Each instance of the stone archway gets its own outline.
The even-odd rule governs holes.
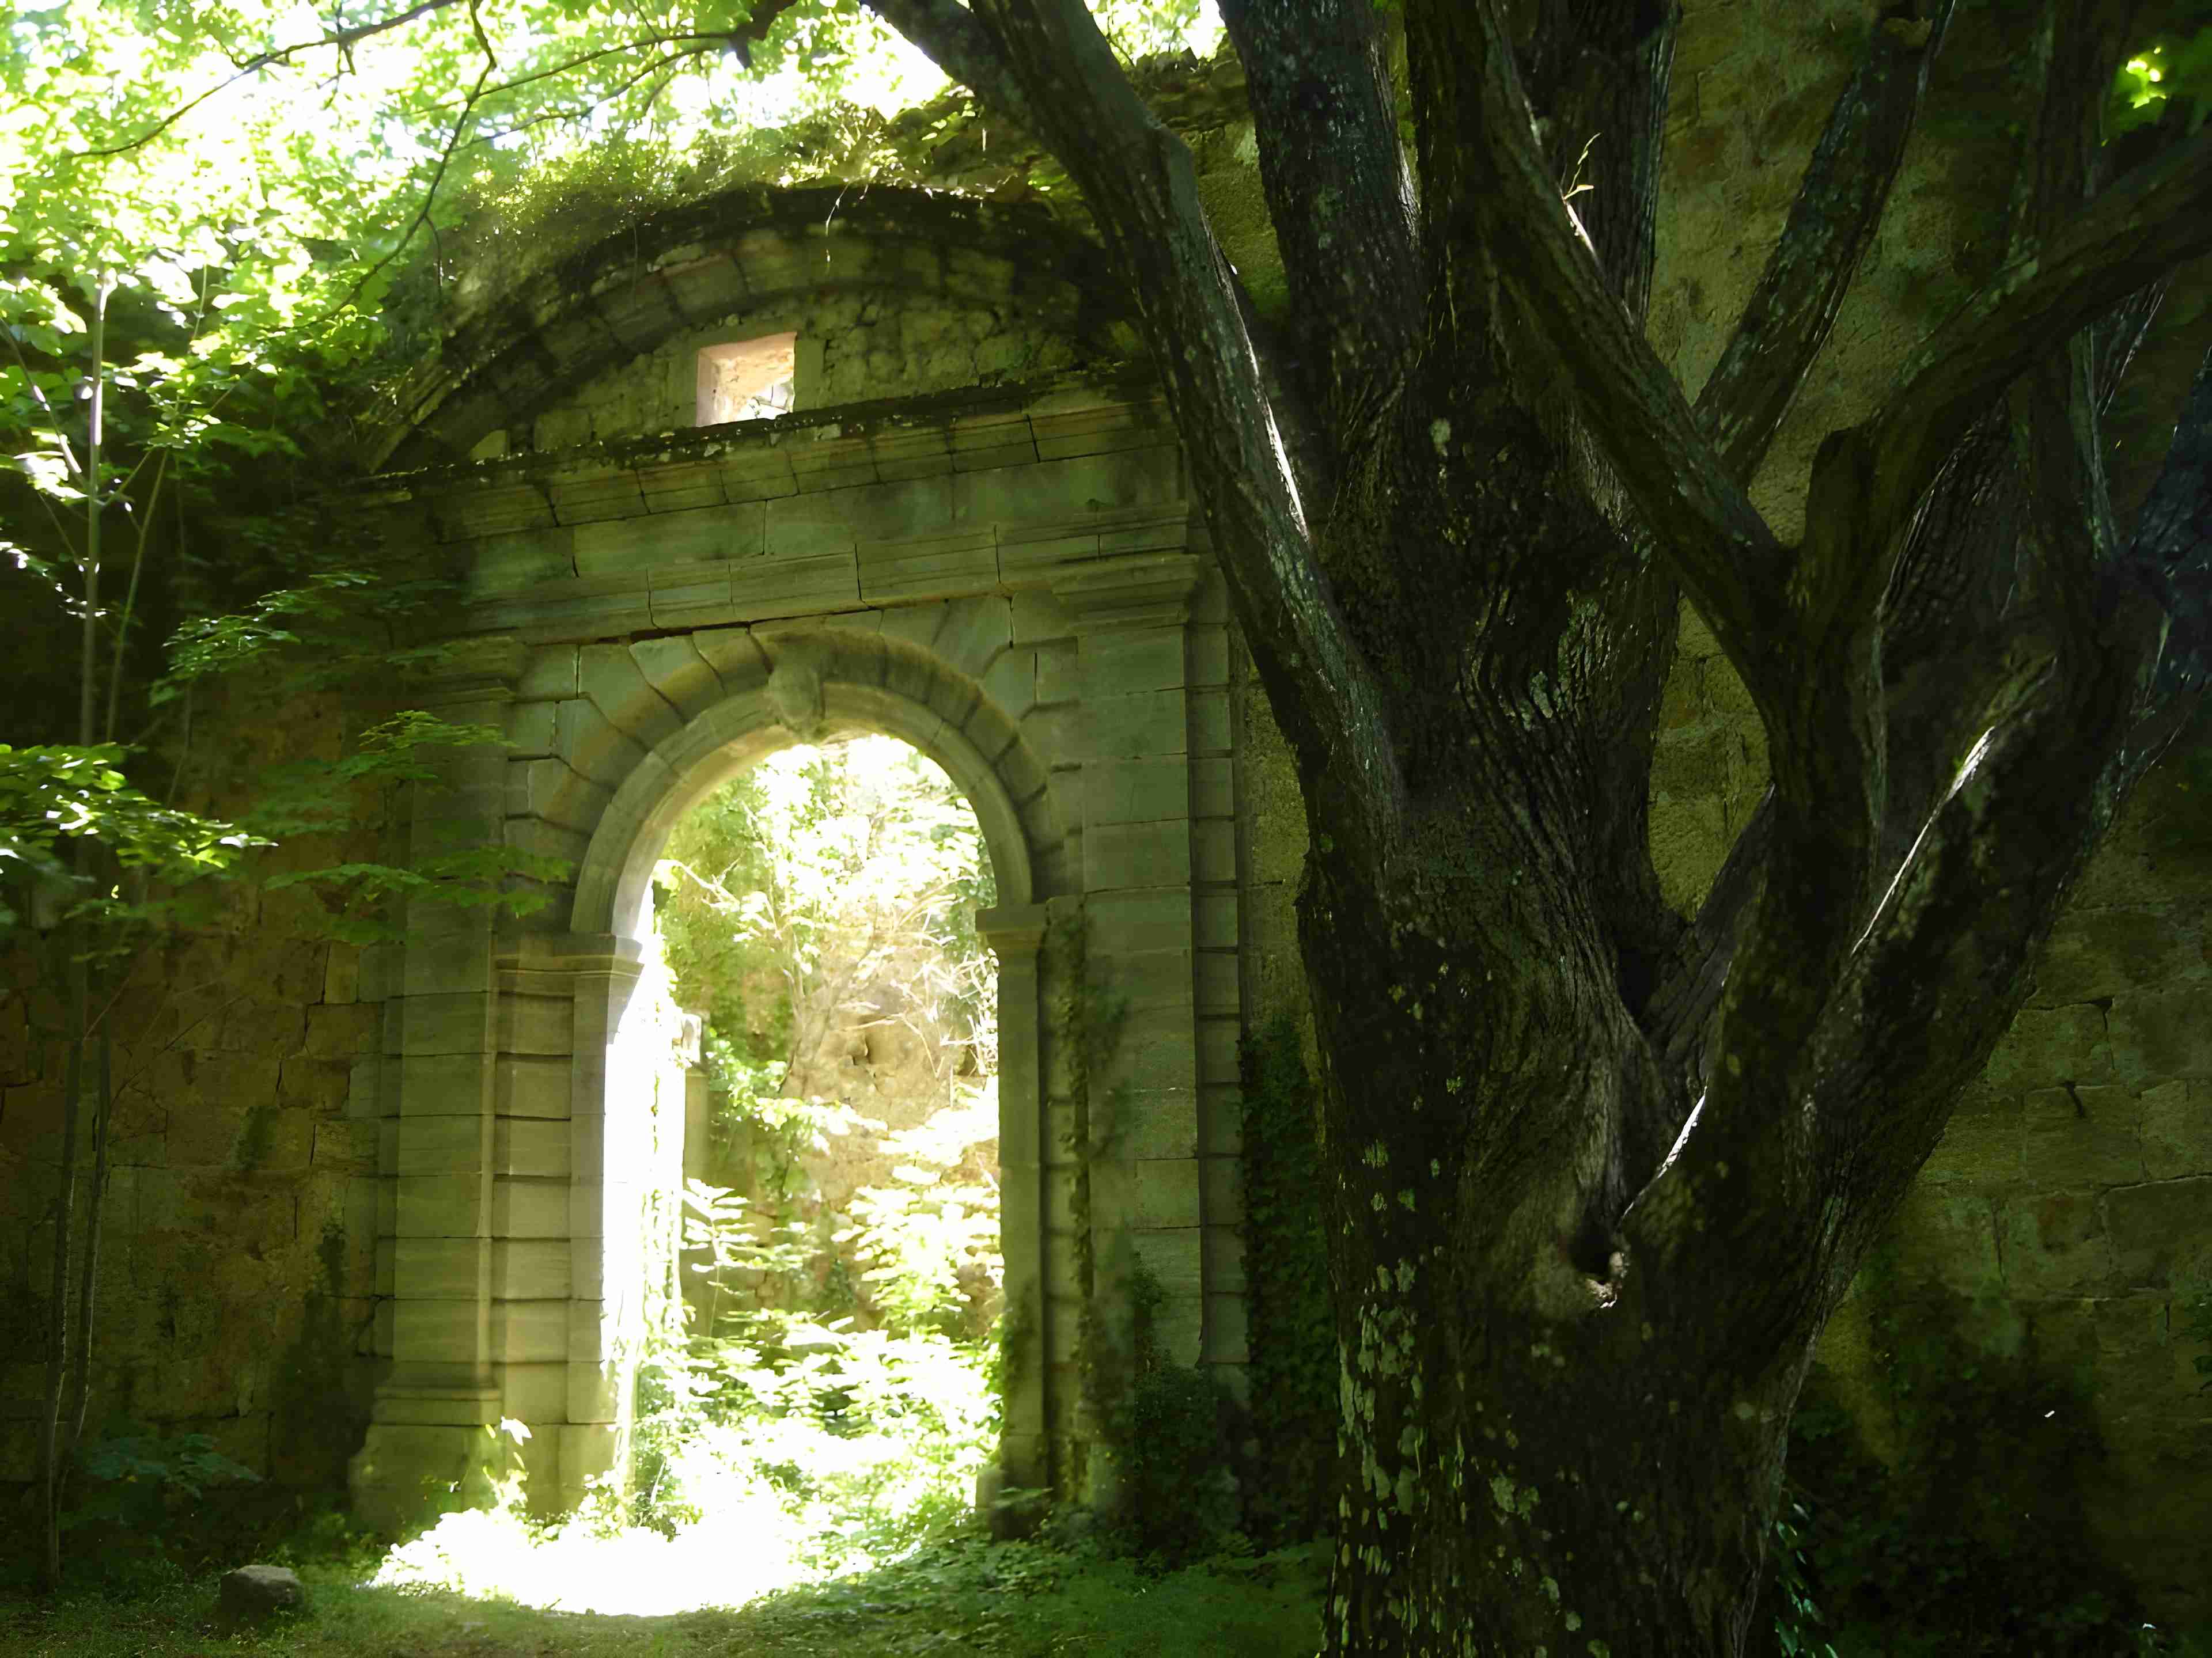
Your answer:
[[[1001,1240],[1007,1305],[1041,1308],[1051,1263],[1043,1224],[1042,1031],[1036,957],[1044,931],[1045,905],[1036,898],[1034,846],[1059,839],[1057,816],[1048,793],[1014,797],[1036,771],[1017,732],[977,698],[975,733],[948,722],[938,706],[960,698],[957,677],[939,662],[868,635],[805,625],[772,631],[761,640],[767,677],[726,696],[652,750],[609,800],[578,873],[571,935],[611,940],[606,967],[592,966],[591,1012],[577,1026],[570,1091],[576,1157],[570,1192],[571,1218],[596,1214],[599,1225],[571,1236],[571,1284],[598,1278],[603,1295],[570,1300],[565,1422],[562,1424],[558,1479],[564,1503],[581,1497],[585,1480],[617,1464],[625,1411],[623,1355],[635,1342],[634,1315],[611,1244],[635,1209],[613,1178],[623,1145],[645,1133],[643,1082],[649,1063],[624,1027],[632,975],[612,963],[641,960],[650,921],[650,873],[670,831],[685,813],[721,782],[781,747],[868,731],[899,738],[944,768],[975,811],[1000,886],[999,906],[978,916],[979,929],[999,957]],[[1012,1484],[1047,1484],[1045,1330],[1036,1327],[1006,1403],[1001,1464]],[[884,683],[894,654],[904,672]],[[578,1141],[597,1139],[599,1157]]]
[[[1115,1307],[1119,1272],[1145,1270],[1165,1291],[1159,1332],[1171,1355],[1234,1367],[1243,1358],[1241,1267],[1234,1228],[1240,911],[1224,601],[1155,406],[1080,382],[908,416],[838,414],[750,436],[725,429],[623,452],[538,457],[386,480],[374,507],[388,544],[423,548],[476,594],[453,618],[453,653],[420,695],[449,717],[497,726],[507,744],[454,753],[443,793],[417,803],[415,832],[459,826],[573,861],[576,872],[538,914],[503,928],[434,911],[410,915],[404,954],[388,973],[374,1104],[385,1139],[383,1382],[352,1484],[362,1512],[390,1525],[419,1515],[425,1487],[465,1485],[502,1418],[529,1424],[529,1494],[550,1508],[616,1462],[623,1437],[623,1287],[607,1217],[621,1213],[622,1017],[641,963],[635,932],[653,854],[684,805],[759,750],[847,723],[899,735],[943,763],[974,805],[1000,873],[1003,903],[986,924],[1001,961],[1003,1217],[1011,1308],[1032,1293],[1003,1452],[1010,1483],[1067,1489],[1091,1429],[1076,1407],[1077,1332],[1087,1309]],[[1125,1010],[1122,1044],[1092,1072],[1093,1102],[1112,1101],[1115,1132],[1072,1142],[1071,1066],[1042,1007],[1072,993],[1038,983],[1047,913],[1082,918],[1089,972]]]

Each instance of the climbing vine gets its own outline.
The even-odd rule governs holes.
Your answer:
[[[1245,1513],[1246,1527],[1258,1541],[1273,1544],[1310,1539],[1320,1528],[1327,1475],[1331,1465],[1338,1360],[1328,1297],[1326,1243],[1314,1195],[1322,1187],[1313,1085],[1305,1066],[1297,1023],[1285,1013],[1240,1045],[1245,1212],[1242,1227],[1249,1301],[1250,1365],[1249,1434],[1256,1447]]]
[[[1972,1340],[1975,1309],[1958,1296],[1900,1300],[1894,1291],[1894,1258],[1881,1256],[1870,1269],[1877,1368],[1874,1407],[1895,1424],[1893,1461],[1876,1456],[1818,1372],[1793,1424],[1784,1550],[1776,1620],[1786,1651],[1880,1651],[1905,1658],[2033,1653],[2063,1658],[2136,1651],[2142,1620],[2124,1576],[2099,1558],[2088,1539],[2083,1481],[2104,1452],[2082,1387],[2054,1369],[2025,1332],[2010,1350]]]

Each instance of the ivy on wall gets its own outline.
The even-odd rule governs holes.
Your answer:
[[[2124,1576],[2098,1557],[2090,1541],[2084,1487],[2105,1453],[2083,1388],[2039,1356],[2032,1336],[1985,1345],[1972,1339],[1978,1309],[1958,1295],[1896,1298],[1893,1260],[1879,1256],[1868,1270],[1877,1363],[1871,1406],[1894,1424],[1894,1460],[1878,1458],[1817,1370],[1792,1426],[1777,1624],[1785,1650],[1955,1658],[2028,1653],[2071,1658],[2136,1651],[2142,1619]]]
[[[1333,1458],[1337,1357],[1328,1303],[1325,1239],[1316,1200],[1322,1180],[1316,1125],[1314,1084],[1305,1067],[1297,1023],[1286,1013],[1243,1041],[1240,1049],[1245,1212],[1242,1228],[1249,1296],[1250,1437],[1256,1448],[1248,1485],[1244,1526],[1255,1540],[1269,1546],[1314,1537],[1322,1524],[1326,1477]]]

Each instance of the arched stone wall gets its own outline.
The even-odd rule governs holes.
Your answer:
[[[450,718],[498,726],[506,744],[453,753],[442,790],[417,802],[417,836],[458,826],[570,861],[575,876],[519,923],[416,914],[383,1005],[385,1037],[374,1084],[385,1150],[380,1270],[391,1311],[377,1338],[391,1363],[352,1481],[362,1512],[395,1525],[420,1512],[422,1487],[470,1481],[502,1418],[529,1424],[530,1494],[550,1507],[619,1461],[628,1385],[625,1229],[635,1219],[653,1065],[629,1016],[651,864],[676,817],[720,778],[783,743],[859,727],[900,735],[943,763],[976,809],[1000,874],[1002,902],[983,922],[1001,961],[1003,1230],[1018,1355],[1002,1452],[1009,1483],[1070,1489],[1091,1418],[1076,1408],[1079,1326],[1112,1331],[1128,1273],[1146,1272],[1164,1292],[1158,1333],[1181,1361],[1212,1360],[1233,1385],[1245,1353],[1235,1175],[1241,911],[1224,594],[1195,531],[1177,452],[1153,409],[1079,384],[875,427],[709,434],[545,477],[479,466],[389,481],[374,509],[384,537],[460,574],[474,597],[453,618],[453,649],[420,696]],[[1077,1006],[1087,987],[1119,1008],[1120,1046],[1082,1071],[1045,1009]],[[1051,982],[1038,957],[1048,914],[1081,921],[1088,986]],[[1089,1087],[1092,1133],[1079,1145],[1073,1089]]]
[[[1097,246],[1044,211],[880,185],[858,193],[835,187],[733,191],[648,218],[526,277],[465,315],[396,395],[394,417],[368,441],[371,464],[392,472],[462,460],[487,434],[532,418],[576,386],[670,339],[736,313],[790,307],[826,290],[918,295],[1017,310],[1041,330],[1075,340],[1089,360],[1103,362],[1131,355],[1133,305],[1109,280]]]
[[[1043,1050],[1036,956],[1043,929],[1031,847],[1055,843],[1060,829],[1048,790],[1014,798],[1042,769],[1017,732],[977,685],[922,652],[885,644],[878,635],[801,626],[775,634],[764,650],[771,668],[765,681],[728,695],[649,752],[607,803],[580,865],[570,923],[573,935],[612,938],[622,959],[641,957],[648,944],[651,872],[675,823],[718,785],[779,748],[868,731],[901,738],[944,768],[975,811],[1000,885],[1000,905],[979,917],[980,928],[1000,957],[1001,1243],[1008,1305],[1038,1305],[1051,1269],[1043,1226],[1042,1098],[1038,1060]],[[572,1076],[572,1111],[600,1141],[597,1160],[580,1145],[571,1186],[571,1215],[598,1214],[601,1224],[572,1238],[572,1284],[599,1278],[602,1298],[573,1300],[568,1324],[568,1419],[562,1427],[557,1479],[564,1503],[577,1501],[588,1478],[618,1464],[626,1387],[621,1357],[635,1345],[637,1303],[624,1296],[611,1241],[641,1219],[636,1201],[606,1176],[622,1166],[625,1145],[650,1132],[623,990],[618,975],[610,980],[605,1033],[579,1028]],[[1012,1485],[1048,1484],[1048,1371],[1041,1326],[1031,1322],[1007,1405],[1001,1461]],[[948,722],[939,704],[972,701],[968,728]],[[908,672],[885,683],[894,655]],[[605,1419],[577,1420],[579,1409]]]

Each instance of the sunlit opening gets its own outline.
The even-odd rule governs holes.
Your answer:
[[[686,1103],[681,1186],[646,1202],[642,1340],[625,1479],[600,1480],[580,1511],[550,1524],[526,1512],[520,1473],[529,1428],[506,1424],[510,1472],[495,1509],[453,1515],[386,1558],[377,1583],[444,1588],[549,1608],[641,1615],[737,1605],[810,1582],[879,1567],[951,1532],[969,1515],[977,1476],[995,1452],[1000,1406],[990,1370],[1003,1292],[998,1216],[996,964],[975,931],[974,914],[996,896],[976,817],[942,770],[903,742],[874,736],[776,754],[707,798],[671,834],[653,882],[664,1024],[705,1029]]]
[[[704,426],[732,422],[770,418],[790,411],[794,405],[797,335],[785,332],[708,346],[697,353],[696,423]]]

